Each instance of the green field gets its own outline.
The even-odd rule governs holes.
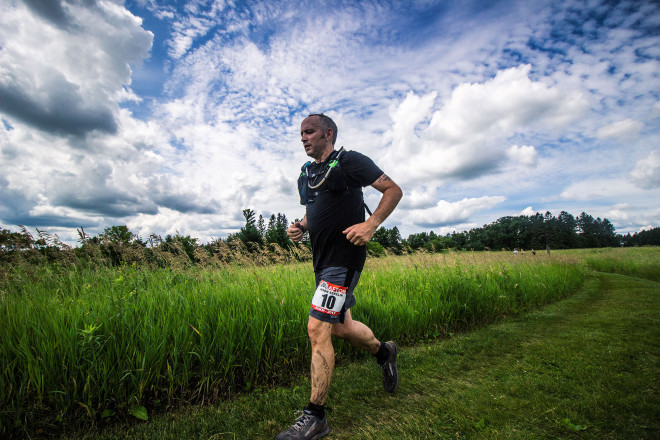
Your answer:
[[[84,437],[87,430],[108,438],[269,438],[293,419],[291,411],[305,403],[309,388],[303,377],[309,361],[309,346],[305,332],[306,316],[313,284],[310,264],[201,271],[146,270],[135,266],[92,270],[43,267],[31,273],[16,269],[2,287],[0,329],[1,397],[0,418],[3,434],[20,437],[72,432]],[[574,412],[554,421],[550,431],[539,421],[520,422],[529,404],[522,405],[504,420],[484,409],[481,417],[458,416],[486,404],[483,387],[500,384],[503,398],[529,385],[516,364],[502,366],[497,379],[485,377],[460,385],[461,373],[486,369],[488,362],[506,359],[508,355],[530,356],[535,343],[521,344],[505,337],[482,336],[508,325],[536,324],[535,335],[553,327],[529,320],[555,307],[565,308],[559,319],[576,312],[566,305],[587,295],[581,304],[591,304],[590,291],[600,292],[590,268],[602,270],[598,263],[607,264],[608,270],[653,279],[660,266],[658,248],[620,250],[567,252],[513,257],[507,253],[471,253],[404,256],[370,260],[356,294],[360,298],[353,315],[374,328],[381,339],[395,338],[404,347],[400,367],[409,371],[410,385],[393,397],[384,397],[371,359],[340,343],[337,376],[361,392],[331,389],[333,436],[343,438],[454,438],[452,433],[485,438],[508,438],[506,423],[512,423],[522,439],[525,431],[541,425],[540,438],[552,438],[591,435],[598,431]],[[647,335],[646,377],[657,396],[637,405],[657,416],[658,347],[658,288],[654,281],[648,281],[652,294],[647,302],[649,323],[655,322],[655,340]],[[373,402],[373,416],[364,427],[350,414],[368,414],[359,402]],[[657,424],[635,421],[630,428],[639,435],[657,431]],[[442,413],[425,434],[417,430],[428,424],[429,405]],[[184,434],[171,425],[196,425],[200,435]],[[554,389],[558,401],[583,399],[577,389],[574,397]],[[576,347],[567,353],[578,359],[589,359],[590,354]],[[406,421],[391,425],[403,403]],[[475,393],[444,399],[466,387]],[[637,279],[618,277],[617,286],[622,283],[640,283]],[[595,379],[603,375],[598,362],[594,364]],[[417,418],[416,405],[408,399],[419,399],[421,414]],[[622,438],[616,429],[607,431],[611,438]],[[537,314],[531,313],[550,303],[557,303]],[[575,367],[582,374],[589,370],[577,363]],[[541,364],[557,368],[553,359]],[[349,414],[343,411],[344,404],[354,408]],[[379,437],[381,427],[391,434]],[[579,320],[565,325],[568,332]],[[465,348],[450,347],[463,341]],[[357,426],[362,434],[352,437]],[[529,329],[518,332],[529,337]],[[148,415],[149,423],[138,420]],[[264,414],[252,414],[261,407]]]

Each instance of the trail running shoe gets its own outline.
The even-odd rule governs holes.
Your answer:
[[[398,375],[397,362],[398,347],[394,341],[389,341],[384,344],[387,346],[389,353],[388,359],[383,363],[379,365],[382,370],[382,380],[384,388],[388,393],[393,393],[397,390],[399,377]]]
[[[317,440],[327,435],[330,430],[326,415],[321,419],[306,410],[304,410],[293,425],[286,430],[278,434],[275,440]]]

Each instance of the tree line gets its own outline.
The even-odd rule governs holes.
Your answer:
[[[99,264],[117,266],[127,264],[135,264],[143,266],[182,268],[190,266],[216,267],[228,264],[249,265],[262,265],[312,260],[308,241],[298,244],[292,242],[287,236],[288,220],[284,214],[273,214],[267,222],[261,215],[256,219],[254,210],[244,209],[245,224],[239,231],[224,238],[213,239],[206,243],[200,243],[199,239],[178,233],[161,236],[152,234],[145,239],[134,233],[125,225],[110,226],[98,235],[90,235],[81,227],[78,231],[80,246],[72,247],[62,242],[58,236],[37,228],[35,237],[24,226],[19,226],[21,232],[13,232],[7,229],[0,230],[0,269],[18,265],[27,266],[46,262],[69,266],[79,264]]]
[[[414,252],[420,250],[435,252],[448,249],[463,250],[474,250],[553,249],[567,249],[649,245],[660,246],[660,228],[624,235],[617,234],[613,225],[608,219],[595,218],[584,212],[576,217],[569,213],[563,211],[556,217],[551,213],[502,217],[492,223],[468,231],[451,233],[443,236],[430,232],[410,234],[407,239],[402,239],[396,226],[391,229],[381,228],[376,231],[372,240],[379,245],[378,249],[388,249],[396,253]]]
[[[269,264],[311,260],[311,246],[306,233],[301,243],[293,243],[287,236],[289,221],[283,213],[272,214],[268,220],[251,209],[243,209],[245,224],[238,232],[203,244],[189,235],[169,234],[164,237],[152,234],[145,239],[133,233],[124,225],[109,227],[96,236],[89,236],[82,227],[78,230],[80,246],[74,248],[61,242],[57,236],[38,229],[36,238],[24,226],[19,233],[4,229],[0,230],[0,264],[23,262],[37,264],[45,261],[66,264],[85,262],[114,265],[129,264],[146,264],[160,267],[217,266],[228,264]],[[557,249],[660,245],[660,227],[633,234],[619,235],[608,219],[595,218],[583,212],[577,218],[563,210],[557,218],[549,212],[527,216],[506,216],[480,228],[443,235],[432,232],[413,233],[404,239],[397,228],[380,227],[367,246],[370,256],[379,256],[388,253],[399,254],[421,252],[441,252],[447,250],[470,250]]]

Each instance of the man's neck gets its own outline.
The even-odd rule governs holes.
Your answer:
[[[317,160],[315,159],[316,164],[317,163],[323,163],[334,151],[334,147],[331,149],[329,149],[324,152],[320,159]]]

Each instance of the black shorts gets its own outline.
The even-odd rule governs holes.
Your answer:
[[[309,315],[324,322],[335,323],[343,323],[346,311],[356,304],[356,300],[353,291],[359,280],[361,272],[343,267],[326,267],[315,273],[317,289],[310,308]],[[322,282],[329,283],[328,285],[335,290],[340,291],[344,288],[344,299],[343,306],[337,307],[333,311],[333,307],[326,307],[325,300],[317,297],[319,290],[319,286]],[[318,298],[318,300],[316,305],[314,301]],[[320,301],[325,302],[320,305]]]

